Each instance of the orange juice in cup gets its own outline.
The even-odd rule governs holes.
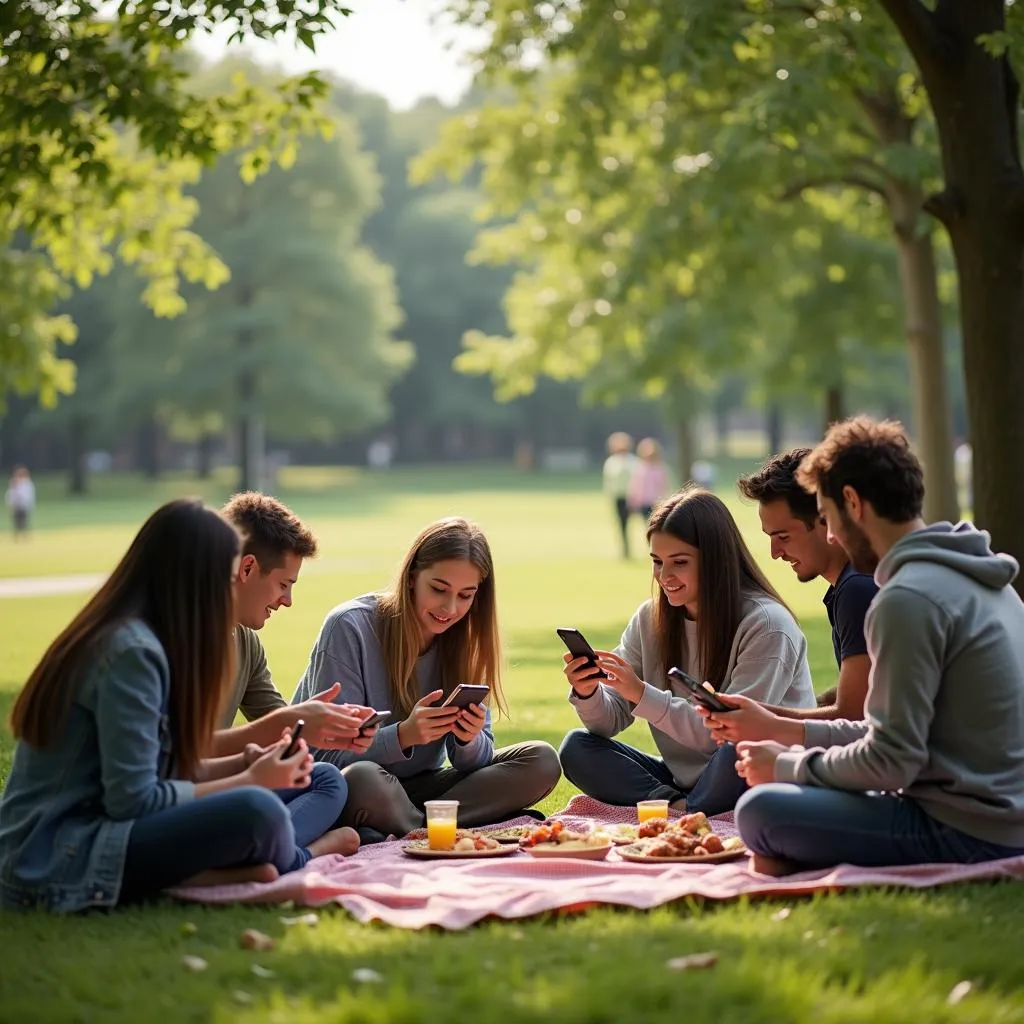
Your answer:
[[[668,819],[669,800],[646,800],[637,802],[637,810],[638,820],[640,824],[653,819]]]
[[[431,850],[448,851],[453,849],[456,841],[458,801],[450,800],[434,800],[425,802],[424,806],[426,814],[428,845]]]

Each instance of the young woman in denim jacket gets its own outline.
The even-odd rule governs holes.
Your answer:
[[[348,830],[327,831],[339,815],[345,795],[302,794],[314,762],[302,740],[290,758],[281,758],[290,740],[287,730],[274,746],[216,760],[205,759],[225,692],[233,677],[233,587],[239,554],[239,534],[219,514],[193,501],[177,500],[152,514],[107,582],[48,649],[17,700],[11,718],[17,745],[12,770],[0,803],[0,905],[13,908],[39,906],[63,912],[132,902],[176,885],[271,878],[302,866],[311,856],[340,851],[349,842]]]

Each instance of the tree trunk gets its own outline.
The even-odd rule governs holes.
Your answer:
[[[973,456],[974,516],[977,523],[991,532],[993,547],[1024,562],[1024,367],[1024,185],[1018,129],[1019,86],[1007,57],[993,58],[976,41],[980,35],[1005,32],[1004,0],[937,0],[933,13],[917,1],[882,0],[885,7],[915,56],[936,118],[946,188],[925,205],[949,230],[958,272],[966,392]],[[1017,589],[1024,592],[1024,577],[1017,576]]]
[[[698,456],[694,430],[694,417],[677,409],[674,418],[674,424],[677,453],[677,468],[680,482],[684,483],[690,480],[692,476],[692,467]]]
[[[85,495],[88,490],[88,477],[86,461],[87,449],[87,430],[84,423],[80,417],[75,417],[70,421],[68,436],[69,473],[68,484],[68,493],[72,495]]]
[[[842,383],[838,382],[826,387],[824,402],[825,430],[831,425],[844,419],[844,392]]]
[[[159,478],[162,470],[160,456],[160,430],[156,420],[151,417],[144,420],[140,425],[137,436],[137,448],[138,462],[145,476],[149,479],[154,480]]]
[[[257,408],[257,384],[256,373],[249,360],[252,338],[249,330],[241,330],[238,337],[239,348],[242,355],[241,364],[237,379],[237,394],[239,414],[238,424],[239,490],[259,490],[262,486],[264,471],[264,441],[263,419]]]
[[[209,479],[212,475],[213,450],[216,438],[213,434],[203,434],[196,443],[196,474],[198,479],[205,480]]]
[[[890,209],[896,234],[904,309],[904,318],[910,361],[915,427],[920,454],[926,473],[924,517],[929,522],[959,519],[959,510],[954,465],[950,402],[946,371],[941,309],[937,284],[937,272],[931,234],[920,225],[923,197],[917,188],[893,181],[890,186]]]
[[[768,440],[769,455],[773,455],[782,451],[784,427],[784,418],[781,406],[773,401],[766,410],[766,429]]]
[[[905,329],[910,359],[912,396],[917,444],[926,472],[925,518],[929,522],[958,519],[958,500],[955,480],[950,398],[946,374],[941,304],[939,299],[933,243],[930,231],[923,223],[924,196],[919,184],[886,174],[884,192],[897,245]],[[887,146],[914,146],[914,119],[908,116],[895,89],[874,95],[859,94],[861,103],[880,141]]]
[[[716,455],[720,458],[728,456],[728,445],[730,430],[730,414],[731,410],[724,402],[718,401],[715,406],[714,415],[716,438]],[[689,471],[687,468],[687,476],[683,478],[688,479]]]

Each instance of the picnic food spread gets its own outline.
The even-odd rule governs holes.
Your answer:
[[[659,818],[642,823],[638,830],[639,840],[629,848],[631,853],[651,858],[675,858],[686,857],[699,858],[723,853],[742,852],[745,848],[741,840],[734,838],[724,840],[713,831],[707,818],[702,812],[687,814],[672,823]]]

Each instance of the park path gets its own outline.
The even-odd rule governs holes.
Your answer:
[[[91,573],[62,576],[52,576],[0,579],[0,599],[9,598],[47,596],[61,594],[78,593],[95,589],[106,577],[106,573]]]
[[[107,573],[86,573],[61,576],[18,577],[5,579],[0,578],[0,600],[7,598],[36,597],[87,592],[95,589],[106,579]],[[304,569],[304,573],[317,574],[323,572],[345,570],[353,572],[375,570],[387,564],[387,559],[383,558],[341,558],[312,560]]]

